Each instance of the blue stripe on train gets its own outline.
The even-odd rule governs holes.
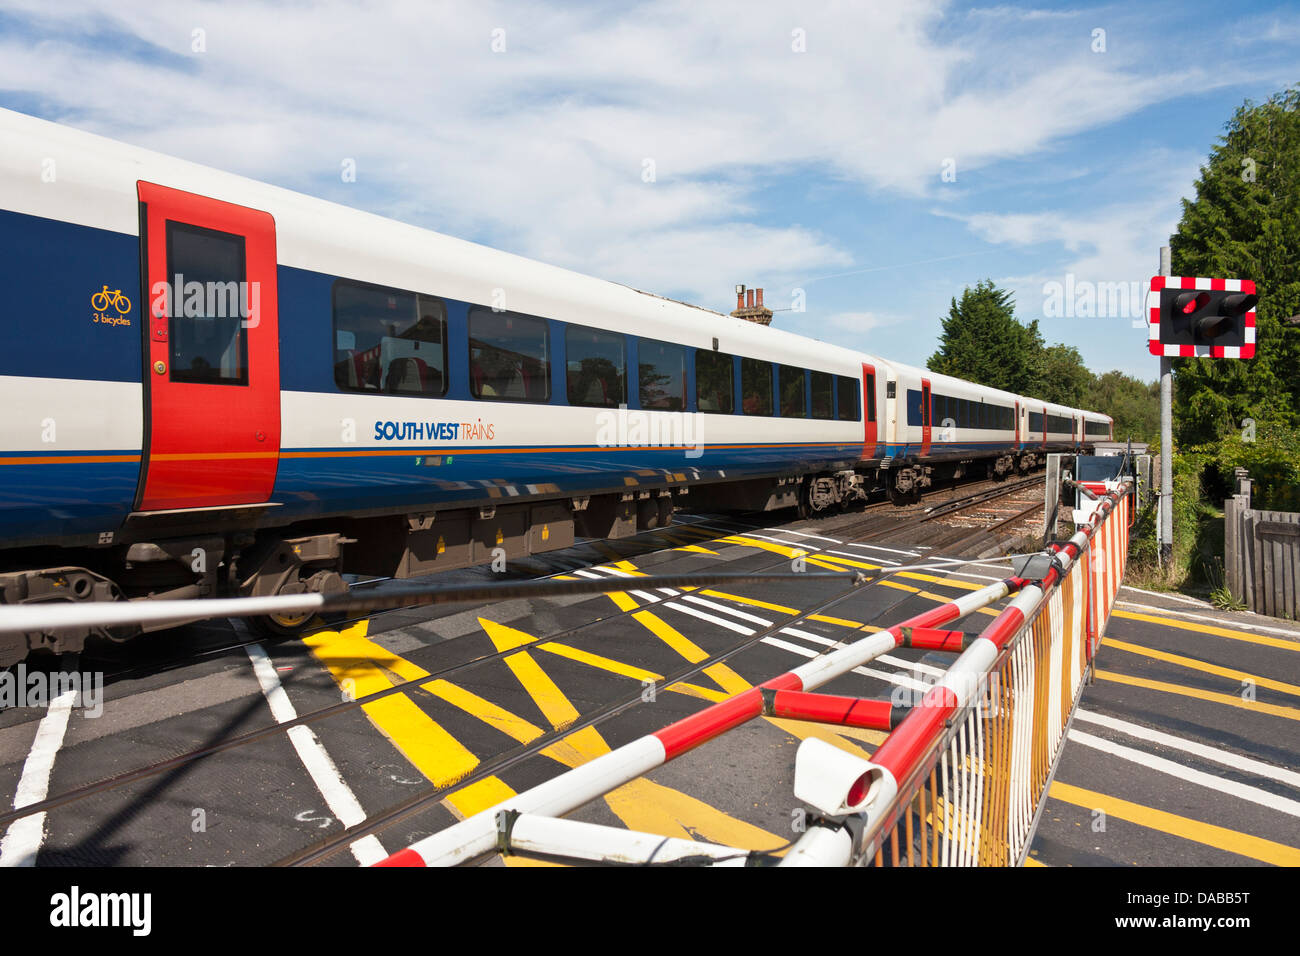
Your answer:
[[[136,462],[61,463],[55,459],[49,464],[0,466],[0,536],[7,541],[37,537],[82,535],[112,530],[119,527],[131,509],[136,490],[140,464]]]
[[[697,471],[703,479],[716,479],[720,470],[730,480],[766,474],[777,468],[804,467],[817,470],[849,466],[861,453],[861,444],[824,448],[706,449],[700,457],[689,458],[681,448],[620,448],[541,455],[520,450],[467,454],[451,448],[432,455],[425,449],[411,449],[411,455],[372,455],[341,457],[280,458],[274,499],[282,502],[285,516],[426,505],[431,501],[454,503],[476,501],[490,496],[489,485],[499,488],[493,496],[507,502],[512,495],[500,485],[514,485],[518,495],[526,494],[526,484],[552,484],[561,493],[578,494],[615,485],[636,488],[626,478],[649,484],[662,484],[667,476],[683,475],[689,481]]]

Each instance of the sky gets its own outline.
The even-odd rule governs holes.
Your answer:
[[[763,287],[779,328],[919,366],[934,352],[951,300],[984,278],[1012,291],[1021,321],[1038,319],[1045,340],[1076,346],[1093,372],[1119,369],[1148,381],[1158,376],[1158,360],[1148,354],[1139,301],[1213,145],[1237,107],[1300,83],[1300,4],[1190,1],[1088,5],[903,2],[405,2],[107,2],[0,0],[0,106],[723,312],[735,307],[734,285]]]

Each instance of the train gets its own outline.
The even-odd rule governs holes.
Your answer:
[[[8,315],[0,367],[0,604],[343,592],[355,575],[404,578],[568,547],[578,538],[616,538],[668,524],[676,507],[818,512],[853,506],[879,493],[910,501],[936,481],[974,473],[1001,477],[1035,468],[1049,452],[1078,450],[1112,433],[1110,417],[1003,392],[583,275],[7,110],[0,110],[0,266]],[[140,629],[115,627],[0,636],[0,667],[39,651],[76,652],[90,636],[127,640]],[[263,630],[292,635],[305,624],[302,615],[260,620]]]

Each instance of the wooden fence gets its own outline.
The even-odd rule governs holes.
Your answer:
[[[1255,510],[1251,508],[1251,482],[1243,469],[1237,469],[1236,495],[1225,500],[1225,563],[1226,583],[1232,594],[1257,613],[1293,619],[1300,618],[1300,513]]]

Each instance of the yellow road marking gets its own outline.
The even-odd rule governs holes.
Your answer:
[[[1024,864],[1027,867],[1046,867],[1047,864],[1039,860],[1032,857],[1026,857]]]
[[[656,615],[648,611],[640,611],[631,616],[661,639],[673,650],[690,663],[698,663],[707,659],[709,655],[702,649]]]
[[[752,598],[709,589],[701,591],[701,594],[720,598],[789,615],[794,615],[800,613],[798,609],[766,602]]]
[[[702,553],[717,556],[718,553],[698,545],[692,544],[688,544],[672,549],[672,550],[695,553]]]
[[[1290,846],[1117,798],[1064,783],[1058,780],[1053,783],[1049,791],[1050,797],[1092,810],[1100,809],[1107,814],[1130,822],[1242,856],[1281,866],[1300,866],[1300,848]]]
[[[1211,692],[1176,684],[1145,679],[1098,669],[1095,673],[1096,677],[1103,680],[1175,694],[1213,702],[1294,720],[1300,720],[1300,709],[1253,701],[1246,701],[1236,695]]]
[[[739,535],[733,535],[717,539],[718,543],[738,544],[757,548],[779,554],[789,558],[806,557],[814,553],[800,548],[795,548]]]
[[[731,816],[702,801],[644,778],[639,778],[607,794],[605,798],[610,808],[630,829],[685,839],[699,839],[745,849],[776,849],[789,841],[763,829]]]
[[[561,643],[548,641],[537,645],[538,649],[603,670],[640,681],[657,682],[663,680],[663,675],[629,664],[624,663]]]
[[[1217,636],[1293,651],[1300,651],[1300,641],[1292,641],[1280,638],[1258,635],[1202,623],[1198,623],[1116,609],[1112,613],[1112,617],[1142,621]]]
[[[496,704],[445,680],[441,679],[422,685],[425,690],[492,726],[521,743],[528,743],[544,734],[542,729]]]
[[[814,615],[809,615],[809,620],[817,621],[850,628],[858,629],[866,626],[861,622],[824,615],[816,614]]]
[[[1102,647],[1111,647],[1131,653],[1164,661],[1188,668],[1241,681],[1249,680],[1259,687],[1263,687],[1300,697],[1300,686],[1201,661],[1197,659],[1117,640],[1112,637],[1105,637],[1102,642]]]
[[[437,786],[449,786],[470,773],[479,763],[478,758],[404,694],[395,694],[362,705],[362,709],[381,731],[416,768]],[[353,697],[360,698],[389,688],[394,685],[375,662],[381,662],[386,670],[409,675],[408,679],[427,677],[429,673],[365,638],[369,621],[362,621],[341,631],[321,631],[303,638],[305,643],[341,686],[349,688]]]

